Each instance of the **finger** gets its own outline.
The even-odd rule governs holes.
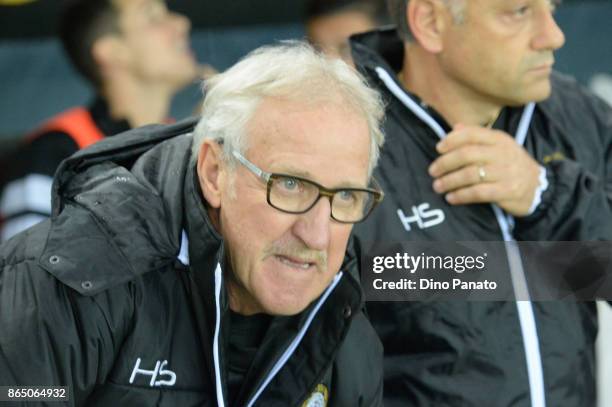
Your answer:
[[[494,130],[477,126],[471,126],[457,125],[454,130],[449,133],[445,138],[436,145],[437,151],[442,154],[470,144],[490,145],[495,144],[500,141],[500,137],[505,136],[510,137],[506,133],[496,130]]]
[[[474,165],[470,165],[447,174],[435,180],[433,184],[433,189],[438,193],[446,193],[461,188],[485,182],[493,182],[497,179],[494,175],[492,166]]]
[[[492,203],[500,201],[502,191],[499,183],[481,183],[462,188],[456,190],[447,194],[445,198],[450,204],[455,205],[482,203]]]
[[[469,165],[483,164],[483,165],[491,161],[495,157],[494,152],[491,147],[479,145],[469,145],[446,153],[437,158],[430,166],[428,171],[431,176],[435,178],[438,178],[448,173]]]

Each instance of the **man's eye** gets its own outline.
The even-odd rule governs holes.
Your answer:
[[[516,17],[522,17],[526,15],[530,11],[530,7],[528,6],[523,6],[513,10],[512,14]]]
[[[300,184],[301,184],[299,180],[292,178],[282,178],[279,183],[279,185],[283,190],[288,191],[296,191],[300,189]]]
[[[344,191],[339,191],[338,190],[337,195],[342,201],[347,202],[354,202],[356,199],[355,193],[353,191],[347,190],[342,190]]]

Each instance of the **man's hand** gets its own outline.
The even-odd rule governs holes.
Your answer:
[[[504,132],[476,126],[457,125],[444,140],[438,143],[437,150],[441,155],[429,166],[429,173],[434,179],[433,188],[436,192],[446,194],[446,200],[453,205],[480,203],[494,203],[513,216],[526,216],[530,209],[539,180],[540,165],[510,136]]]

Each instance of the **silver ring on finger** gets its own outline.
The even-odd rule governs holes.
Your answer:
[[[478,168],[478,173],[479,181],[480,183],[485,182],[486,178],[486,171],[483,165],[479,165]]]

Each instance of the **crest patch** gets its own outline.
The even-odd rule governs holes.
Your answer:
[[[318,384],[313,392],[310,396],[302,405],[302,407],[323,407],[327,406],[327,402],[329,396],[327,387],[323,384]]]

